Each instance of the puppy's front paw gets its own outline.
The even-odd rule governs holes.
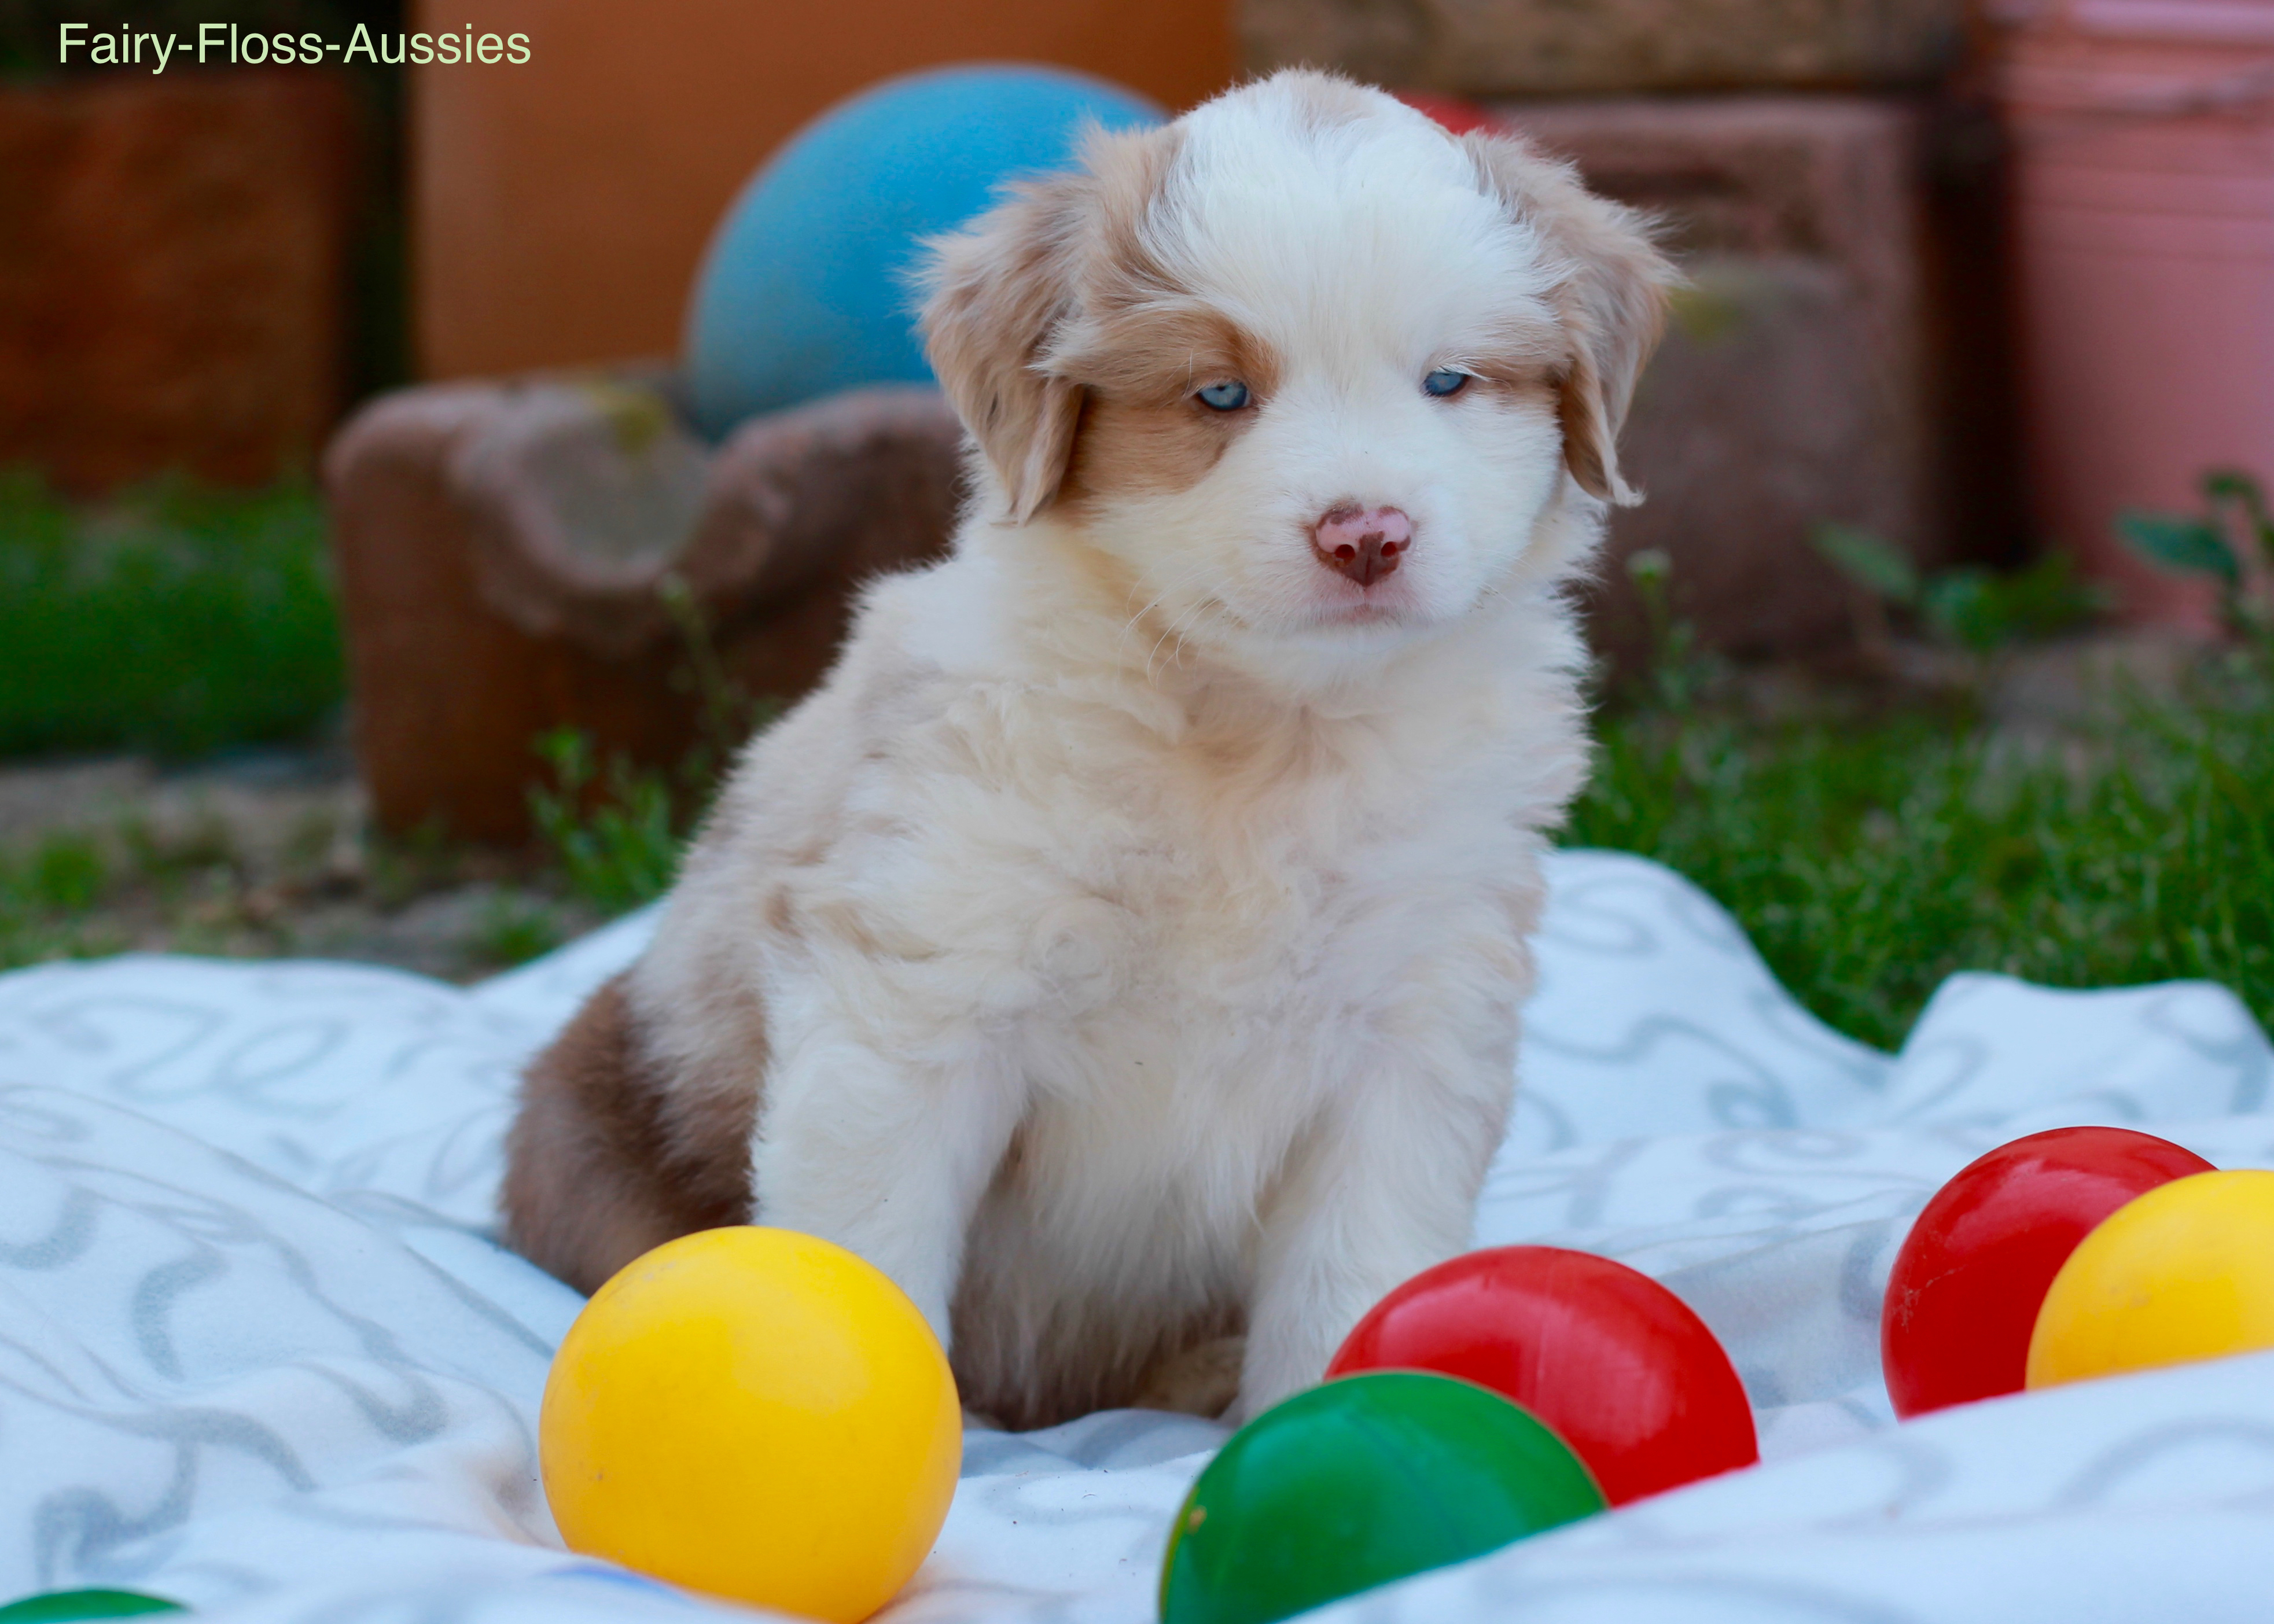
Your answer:
[[[1132,1403],[1133,1407],[1173,1411],[1209,1418],[1222,1417],[1238,1397],[1246,1348],[1245,1336],[1232,1335],[1201,1342],[1166,1357],[1153,1368]]]

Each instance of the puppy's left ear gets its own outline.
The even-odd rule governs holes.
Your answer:
[[[1642,499],[1618,473],[1615,446],[1640,372],[1662,332],[1668,289],[1682,279],[1654,244],[1643,214],[1587,191],[1571,165],[1545,157],[1519,138],[1473,133],[1462,138],[1488,192],[1541,236],[1555,280],[1554,294],[1570,344],[1558,400],[1568,467],[1578,484],[1593,495],[1616,505],[1633,505]]]
[[[1052,338],[1073,311],[1080,256],[1094,183],[1087,174],[1069,173],[1021,184],[1008,199],[960,232],[932,239],[923,279],[922,330],[931,368],[1005,491],[1013,522],[1023,523],[1055,496],[1068,462],[1081,405],[1081,387],[1044,369]]]

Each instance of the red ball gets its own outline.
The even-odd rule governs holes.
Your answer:
[[[1406,92],[1398,94],[1399,100],[1440,124],[1447,132],[1457,136],[1475,131],[1494,129],[1496,120],[1480,105],[1464,99],[1421,92]]]
[[[2022,1390],[2029,1345],[2038,1311],[2054,1276],[2074,1248],[2103,1219],[2144,1192],[2180,1177],[2213,1170],[2210,1163],[2178,1146],[2143,1132],[2105,1127],[2073,1127],[2038,1132],[2010,1142],[1978,1157],[1942,1186],[1916,1219],[1895,1260],[1882,1311],[1882,1369],[1894,1410],[1901,1417]]]
[[[1426,1370],[1466,1379],[1511,1399],[1549,1426],[1582,1459],[1613,1506],[1757,1462],[1758,1455],[1751,1408],[1733,1366],[1710,1330],[1680,1298],[1645,1275],[1610,1259],[1558,1247],[1510,1246],[1468,1253],[1418,1274],[1385,1297],[1354,1328],[1328,1368],[1329,1378],[1379,1369]]]

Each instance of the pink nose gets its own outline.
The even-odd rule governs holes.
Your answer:
[[[1394,572],[1412,544],[1412,528],[1407,515],[1395,508],[1362,508],[1348,504],[1329,510],[1314,529],[1314,548],[1321,561],[1365,588]]]

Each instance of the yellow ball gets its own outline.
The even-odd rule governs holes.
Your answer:
[[[2029,1388],[2274,1347],[2274,1171],[2240,1169],[2194,1174],[2148,1191],[2108,1216],[2073,1251],[2046,1293],[2033,1331],[2025,1373]]]
[[[546,1491],[561,1533],[570,1548],[716,1596],[844,1624],[865,1619],[899,1591],[929,1552],[946,1515],[960,1467],[962,1411],[946,1359],[921,1312],[885,1275],[845,1249],[791,1230],[739,1226],[686,1236],[636,1259],[595,1293],[563,1340],[550,1370],[540,1416],[540,1459]]]

